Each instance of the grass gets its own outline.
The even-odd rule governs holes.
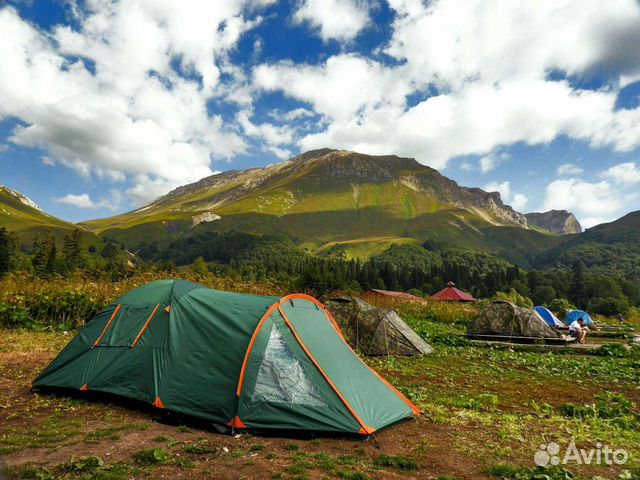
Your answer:
[[[246,436],[234,438],[191,426],[168,427],[157,423],[152,416],[122,407],[59,396],[27,394],[29,384],[39,369],[69,341],[71,334],[0,329],[0,376],[9,387],[0,392],[0,458],[28,458],[40,451],[52,452],[67,449],[78,453],[61,464],[44,460],[41,467],[27,464],[11,469],[17,478],[153,478],[156,468],[175,476],[183,469],[190,469],[197,478],[234,476],[252,478],[258,469],[265,478],[317,478],[370,479],[388,476],[451,479],[464,477],[524,480],[536,478],[561,478],[567,472],[575,478],[615,478],[640,467],[640,429],[638,420],[640,399],[640,353],[634,348],[624,355],[588,356],[478,348],[450,341],[461,333],[471,309],[418,303],[398,307],[415,316],[406,316],[408,322],[435,346],[435,354],[419,358],[375,357],[364,359],[420,407],[424,414],[414,421],[399,424],[376,434],[380,448],[373,442],[324,436],[312,440]],[[574,441],[579,448],[592,448],[596,441],[630,451],[629,464],[622,467],[599,467],[586,471],[583,465],[566,465],[564,471],[534,469],[532,458],[539,445],[553,441],[565,446]],[[128,441],[136,434],[134,451],[120,452],[117,458],[102,457],[102,463],[84,460],[94,448],[102,449]],[[460,462],[436,467],[441,461],[453,458]]]
[[[373,463],[376,465],[382,467],[390,467],[395,469],[404,470],[414,470],[420,468],[416,460],[404,455],[392,455],[380,454]]]

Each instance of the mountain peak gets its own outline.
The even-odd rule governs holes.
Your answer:
[[[9,195],[13,197],[26,206],[34,209],[44,213],[37,203],[25,195],[4,185],[0,185],[0,190]]]
[[[574,214],[564,210],[552,210],[545,212],[534,212],[526,214],[526,218],[531,226],[559,235],[581,233],[582,231],[582,227]]]

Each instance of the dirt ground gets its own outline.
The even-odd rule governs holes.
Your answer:
[[[541,440],[554,438],[555,429],[565,429],[562,435],[573,436],[574,425],[533,413],[531,405],[577,403],[603,389],[586,382],[567,388],[566,379],[536,376],[516,368],[503,375],[480,374],[451,362],[451,358],[425,360],[424,376],[418,367],[407,374],[398,374],[395,367],[380,373],[413,389],[422,388],[434,398],[420,404],[425,411],[420,417],[391,427],[366,438],[319,436],[290,437],[241,433],[234,436],[218,433],[213,428],[181,419],[166,418],[158,410],[121,400],[78,395],[73,397],[30,392],[30,382],[53,358],[64,340],[56,337],[53,344],[43,337],[34,341],[38,348],[6,345],[0,349],[0,463],[19,478],[124,478],[239,479],[272,478],[300,479],[341,478],[356,480],[410,478],[421,479],[469,479],[498,478],[489,473],[491,465],[504,464],[533,467],[533,455]],[[486,411],[459,404],[461,398],[468,398],[478,394],[500,397],[500,405]],[[580,475],[617,479],[621,467],[582,467],[578,468]],[[612,385],[634,401],[640,401],[637,385]],[[82,464],[84,457],[98,457],[101,464],[98,468]]]

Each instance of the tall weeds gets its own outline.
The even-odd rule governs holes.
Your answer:
[[[25,274],[11,274],[0,280],[0,326],[38,330],[47,329],[70,330],[80,327],[106,306],[133,288],[155,280],[168,279],[187,279],[215,289],[262,295],[277,295],[285,292],[279,285],[248,282],[230,276],[222,278],[211,275],[202,276],[185,273],[146,272],[136,275],[121,281],[112,281],[108,279],[95,279],[80,273],[72,277],[52,277],[44,279]]]

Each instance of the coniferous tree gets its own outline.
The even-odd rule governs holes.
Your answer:
[[[11,265],[13,258],[15,254],[15,243],[9,231],[3,226],[0,230],[0,277],[6,273],[11,269]]]
[[[76,269],[80,265],[81,261],[80,233],[80,229],[74,229],[71,233],[65,236],[63,242],[63,257],[70,269]]]
[[[55,267],[55,263],[57,252],[55,242],[55,238],[51,232],[47,231],[46,232],[36,234],[33,244],[33,257],[32,261],[34,269],[37,275],[43,276],[53,273]]]
[[[584,269],[581,261],[577,261],[573,263],[572,272],[572,277],[569,292],[570,300],[575,304],[581,308],[584,308],[586,304],[584,278]]]

